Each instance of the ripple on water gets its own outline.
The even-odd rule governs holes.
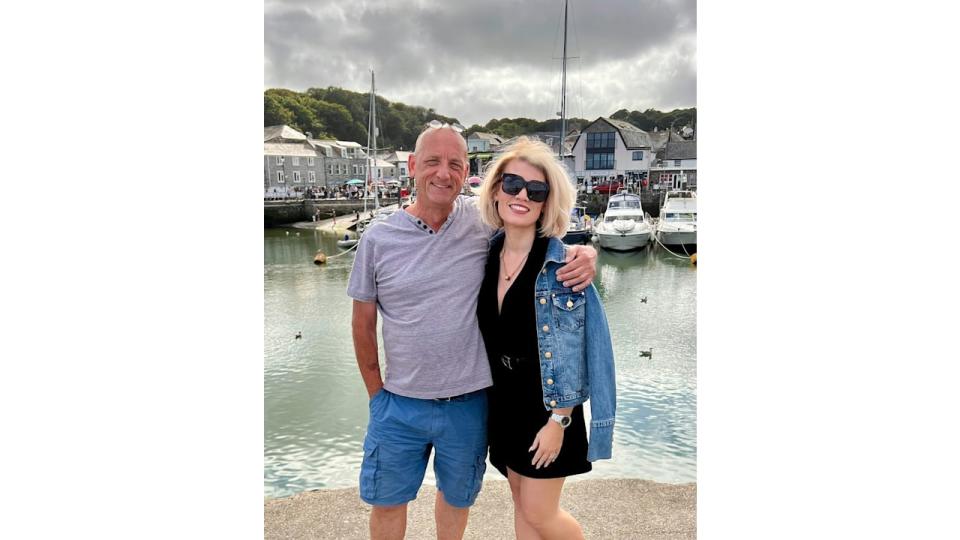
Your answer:
[[[264,305],[264,486],[266,497],[279,497],[310,489],[357,486],[368,410],[367,396],[357,371],[350,330],[352,304],[344,291],[354,255],[346,255],[320,267],[311,263],[316,249],[338,254],[334,239],[306,233],[295,239],[275,230],[265,231]],[[618,407],[613,459],[594,463],[593,473],[574,478],[642,478],[662,482],[678,483],[696,481],[696,271],[688,264],[665,258],[663,253],[610,254],[602,250],[598,258],[598,283],[613,337],[617,371]],[[639,358],[639,350],[654,349],[652,358]],[[425,483],[436,483],[429,464]],[[500,474],[488,466],[487,477],[500,479]],[[649,299],[646,304],[637,301],[642,295]],[[292,338],[300,330],[304,339]]]

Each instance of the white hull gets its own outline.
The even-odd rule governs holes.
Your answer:
[[[601,247],[607,249],[624,251],[640,249],[644,248],[651,240],[650,233],[610,233],[596,232]]]
[[[658,238],[661,243],[665,245],[680,245],[682,244],[689,245],[697,243],[697,235],[696,231],[658,231]]]

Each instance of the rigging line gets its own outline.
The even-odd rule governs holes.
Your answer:
[[[335,255],[327,256],[327,260],[332,259],[348,253],[359,246],[359,239],[358,242],[349,248],[345,251],[342,252]]]
[[[572,17],[574,29],[574,40],[576,44],[578,71],[578,80],[579,90],[577,98],[579,109],[579,118],[584,118],[583,114],[582,93],[583,93],[582,86],[582,61],[581,61],[579,45],[580,45],[579,36],[577,28],[577,18],[575,13],[570,16]],[[570,9],[572,14],[573,10],[571,5]],[[569,3],[573,4],[576,3],[572,1]]]
[[[558,39],[561,31],[562,19],[563,11],[561,10],[556,23],[555,28],[554,40],[550,51],[551,53],[551,60],[556,59],[552,56],[555,50],[556,52]],[[556,118],[556,111],[559,110],[555,106],[550,105],[545,117],[547,121]],[[552,86],[556,88],[556,84],[560,83],[559,79],[553,79],[552,77],[556,75],[556,71],[552,69],[551,70],[555,74],[550,78],[553,82]],[[555,103],[559,106],[559,100]],[[553,93],[556,97],[556,92]]]
[[[657,234],[654,234],[653,238],[662,248],[675,257],[683,259],[689,259],[689,256],[685,256],[679,255],[675,253],[665,246],[659,239]],[[683,247],[686,253],[686,248],[681,243],[681,247]]]

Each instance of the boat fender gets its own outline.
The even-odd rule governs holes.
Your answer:
[[[313,260],[314,264],[318,265],[325,264],[327,259],[326,255],[321,251],[318,250]]]

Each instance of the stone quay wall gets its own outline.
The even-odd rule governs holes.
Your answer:
[[[585,194],[587,193],[581,193],[578,198],[580,204],[586,207],[588,215],[595,216],[605,212],[610,195],[599,193]],[[654,217],[659,217],[660,205],[662,202],[661,191],[643,190],[640,194],[642,210]]]
[[[333,217],[333,211],[338,216],[363,211],[364,205],[363,200],[351,199],[304,199],[296,200],[264,201],[264,226],[268,228],[286,225],[304,221],[311,221],[316,212],[320,210],[320,219],[327,219]],[[380,205],[395,204],[397,199],[380,199]],[[373,200],[367,200],[367,211],[373,210]]]

